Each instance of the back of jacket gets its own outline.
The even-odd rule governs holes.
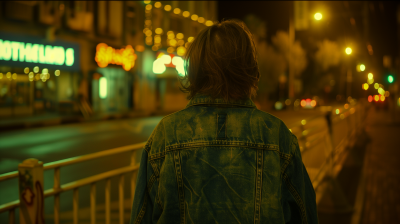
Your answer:
[[[189,103],[185,109],[164,117],[154,130],[146,144],[142,156],[132,210],[131,223],[270,223],[318,223],[317,217],[315,193],[302,161],[297,139],[281,120],[265,112],[258,110],[252,100],[228,101],[221,99],[214,100],[204,95],[196,95]]]

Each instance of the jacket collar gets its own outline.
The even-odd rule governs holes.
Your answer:
[[[215,106],[222,105],[230,105],[234,106],[251,107],[256,107],[256,106],[253,101],[249,98],[248,98],[244,100],[228,100],[228,101],[222,98],[217,98],[213,100],[210,96],[202,94],[196,94],[189,102],[186,107],[187,108],[191,106],[200,105],[217,105]]]

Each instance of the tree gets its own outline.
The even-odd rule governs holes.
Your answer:
[[[272,44],[269,44],[266,39],[267,33],[266,23],[259,18],[253,15],[247,15],[244,21],[253,35],[258,54],[258,64],[260,73],[259,88],[256,100],[260,103],[263,108],[269,108],[272,103],[268,101],[270,95],[277,90],[279,78],[286,75],[285,74],[288,68],[288,63],[292,63],[294,71],[295,77],[297,77],[303,72],[307,65],[306,53],[298,41],[295,42],[289,38],[289,33],[282,31],[278,31],[275,36],[272,37]]]
[[[342,59],[342,53],[339,46],[338,42],[327,40],[329,39],[325,39],[321,42],[317,43],[318,49],[314,56],[315,65],[314,76],[310,81],[310,85],[312,85],[315,93],[320,93],[325,92],[326,100],[328,100],[328,96],[333,90],[334,83],[339,83],[339,77],[340,73],[337,69]]]
[[[337,43],[333,41],[327,40],[329,39],[324,39],[322,42],[318,43],[318,50],[315,55],[315,59],[317,63],[319,68],[317,69],[320,71],[325,72],[331,67],[339,65],[341,58],[341,52]]]

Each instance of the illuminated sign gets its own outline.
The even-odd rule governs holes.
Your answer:
[[[46,65],[46,68],[53,69],[75,70],[79,70],[79,45],[62,41],[46,42],[45,40],[35,37],[18,36],[10,34],[0,33],[0,64],[18,67],[28,67],[34,65]]]
[[[105,77],[101,77],[99,81],[99,96],[101,99],[105,99],[107,96],[107,79]]]
[[[164,54],[163,52],[159,52],[157,56],[157,58],[153,63],[153,72],[156,74],[161,74],[166,71],[166,67],[172,67],[176,68],[177,71],[179,76],[184,76],[185,74],[184,65],[184,61],[182,57],[176,56],[173,54]]]
[[[96,53],[95,60],[99,66],[100,67],[106,67],[110,64],[122,65],[123,69],[127,71],[128,71],[133,67],[134,67],[137,56],[134,52],[134,50],[131,45],[128,45],[124,48],[119,49],[115,49],[111,47],[104,43],[101,43],[97,45],[96,49]]]

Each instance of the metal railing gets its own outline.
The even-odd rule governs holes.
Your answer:
[[[90,185],[90,217],[91,223],[96,223],[96,183],[102,180],[106,180],[105,197],[105,215],[106,223],[110,223],[110,198],[111,186],[110,178],[112,177],[119,176],[119,185],[118,189],[119,195],[119,223],[124,223],[124,206],[123,202],[124,198],[124,174],[132,172],[131,181],[131,199],[133,202],[134,191],[136,184],[137,171],[139,168],[139,164],[136,164],[136,151],[144,147],[145,143],[140,143],[138,144],[130,145],[103,151],[81,156],[74,157],[54,162],[47,163],[43,165],[43,170],[54,170],[54,184],[52,188],[44,191],[44,197],[54,197],[54,223],[58,224],[60,219],[59,209],[60,203],[60,194],[64,192],[72,190],[73,192],[73,223],[78,223],[78,202],[79,196],[78,189],[83,186]],[[78,180],[65,184],[60,185],[60,168],[69,165],[83,162],[130,151],[131,153],[130,165],[124,167],[112,170],[99,174]],[[15,209],[20,206],[20,200],[15,200],[15,201],[0,205],[0,213],[7,211],[9,212],[9,223],[15,223]],[[19,175],[18,171],[12,172],[0,175],[0,181],[18,177]]]
[[[96,223],[96,183],[102,180],[106,180],[105,189],[105,222],[110,224],[110,196],[111,186],[110,178],[119,176],[118,186],[119,201],[119,223],[124,223],[124,174],[132,173],[130,182],[131,196],[131,202],[133,201],[137,172],[140,163],[136,163],[136,151],[144,147],[145,142],[112,149],[44,164],[42,170],[54,170],[54,182],[53,187],[44,191],[44,197],[54,197],[54,223],[60,223],[60,194],[69,191],[73,191],[73,223],[78,223],[78,212],[79,206],[78,202],[79,194],[78,189],[83,186],[90,185],[90,219],[92,224]],[[324,156],[320,160],[318,166],[309,166],[305,163],[316,192],[323,191],[319,188],[325,176],[335,176],[340,170],[343,160],[347,148],[353,144],[357,134],[363,126],[362,122],[366,115],[364,108],[361,104],[354,104],[345,109],[336,109],[340,111],[328,111],[326,115],[320,115],[306,119],[289,126],[291,130],[298,138],[300,148],[304,161],[308,154],[312,154],[324,152]],[[130,165],[64,184],[60,184],[60,169],[66,166],[125,152],[131,152]],[[16,200],[5,204],[0,205],[0,213],[9,211],[9,223],[15,223],[15,209],[20,207],[20,200]],[[0,175],[0,182],[6,180],[19,177],[19,172],[15,171]],[[317,192],[317,204],[320,199]]]
[[[292,133],[297,136],[303,160],[317,195],[317,205],[320,201],[325,188],[321,184],[328,178],[335,179],[340,171],[349,150],[346,150],[353,147],[358,135],[364,126],[363,122],[366,116],[366,107],[361,103],[351,103],[353,105],[345,104],[343,108],[334,109],[330,108],[327,110],[325,115],[320,115],[305,119],[290,126]],[[307,156],[311,155],[315,157],[316,153],[320,156],[318,162],[313,164],[307,164]],[[319,124],[308,127],[306,126],[314,121]]]

